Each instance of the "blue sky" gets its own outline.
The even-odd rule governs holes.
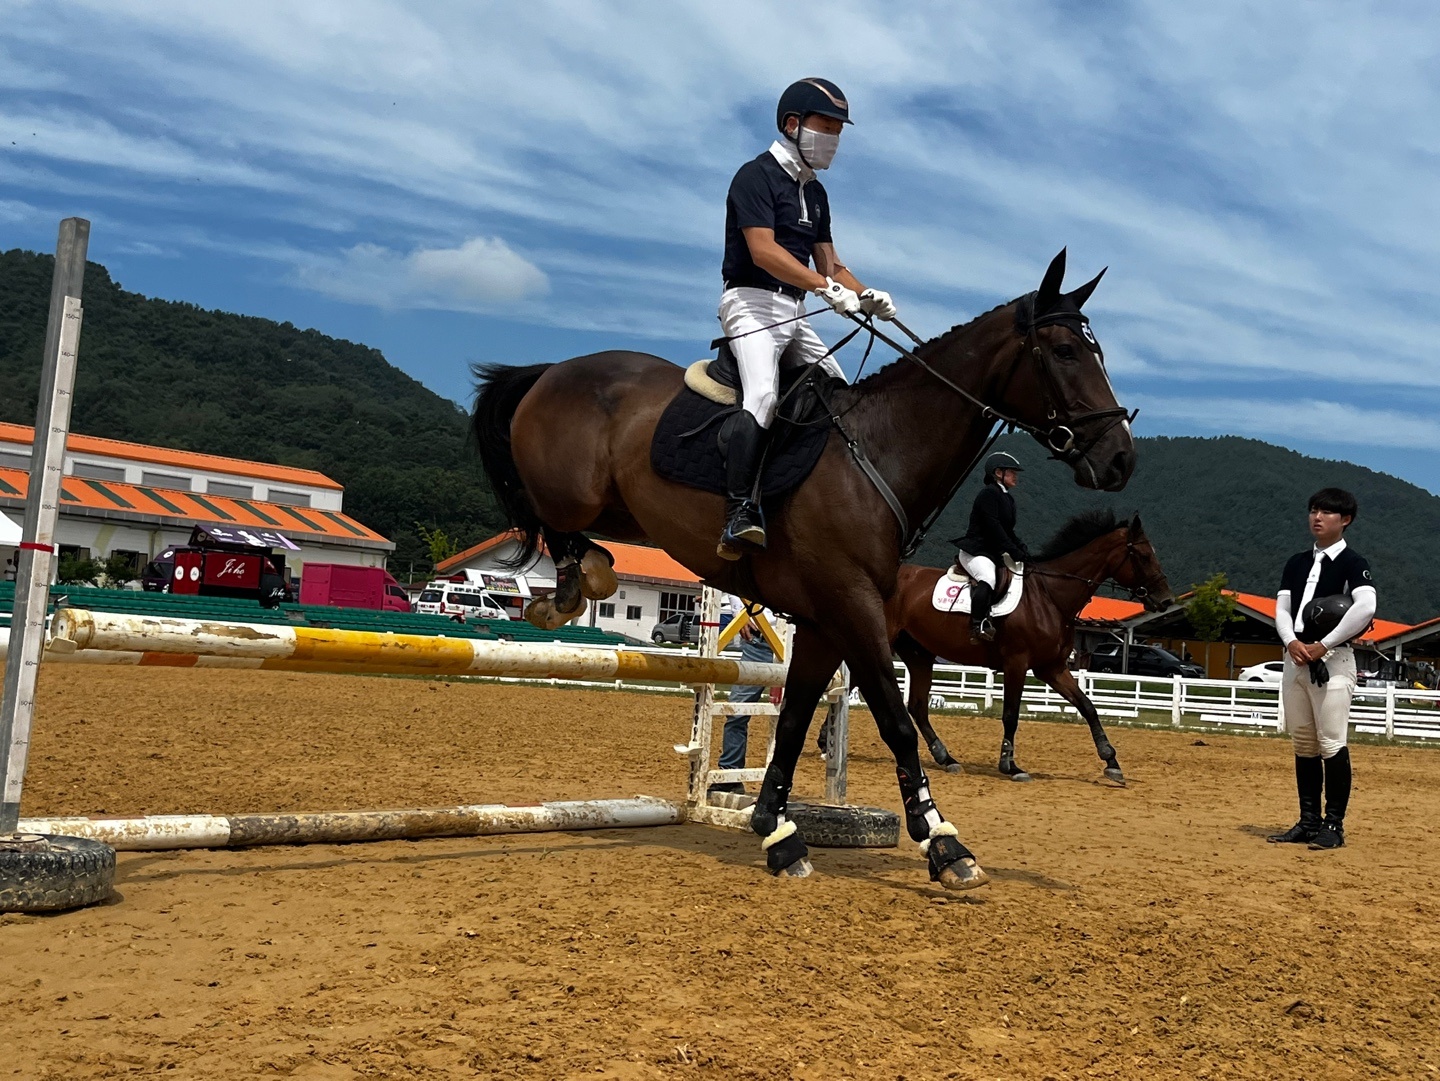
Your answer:
[[[1440,271],[1440,9],[1431,3],[1062,3],[760,4],[452,3],[0,0],[0,247],[52,248],[58,218],[77,213],[94,221],[91,251],[130,290],[299,323],[370,344],[439,393],[463,400],[472,360],[545,361],[621,345],[693,360],[713,335],[725,187],[737,166],[769,144],[777,92],[798,76],[827,75],[847,91],[855,118],[827,180],[841,255],[867,283],[891,290],[912,328],[933,334],[1034,287],[1054,251],[1068,245],[1074,282],[1112,268],[1089,307],[1124,403],[1141,408],[1141,434],[1242,434],[1379,468],[1440,492],[1440,304],[1434,284]]]

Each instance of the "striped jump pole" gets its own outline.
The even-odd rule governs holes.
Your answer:
[[[100,654],[124,654],[124,663],[153,666],[247,668],[284,671],[437,675],[462,675],[647,681],[693,685],[706,684],[783,685],[787,666],[727,658],[683,655],[674,652],[526,643],[291,626],[231,623],[97,612],[68,608],[56,612],[46,659],[91,660],[104,664]]]

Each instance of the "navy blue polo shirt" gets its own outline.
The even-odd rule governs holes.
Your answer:
[[[774,289],[781,288],[795,296],[803,295],[800,291],[754,265],[742,229],[760,227],[773,229],[777,243],[805,266],[809,266],[814,244],[832,242],[828,197],[819,179],[812,179],[803,187],[807,213],[802,216],[799,185],[768,150],[741,167],[732,181],[726,203],[725,246],[722,274],[726,284]]]

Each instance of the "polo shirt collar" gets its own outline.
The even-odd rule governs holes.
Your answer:
[[[1346,539],[1342,538],[1329,547],[1321,550],[1318,546],[1313,548],[1314,554],[1328,556],[1333,561],[1344,551],[1347,546]]]
[[[794,147],[788,142],[783,142],[776,140],[770,145],[769,152],[792,179],[802,183],[807,183],[815,178],[815,174],[800,158]]]

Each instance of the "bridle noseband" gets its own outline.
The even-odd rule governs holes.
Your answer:
[[[1033,574],[1045,577],[1066,578],[1084,583],[1092,596],[1100,584],[1115,577],[1113,573],[1105,573],[1093,578],[1067,572],[1051,570],[1038,566],[1027,569],[1027,574]],[[1159,572],[1134,587],[1120,586],[1126,589],[1131,599],[1142,603],[1150,597],[1150,588],[1159,584],[1164,578],[1163,572]],[[1138,547],[1133,539],[1127,537],[1125,558],[1123,562],[1132,563],[1137,571],[1141,570]]]

